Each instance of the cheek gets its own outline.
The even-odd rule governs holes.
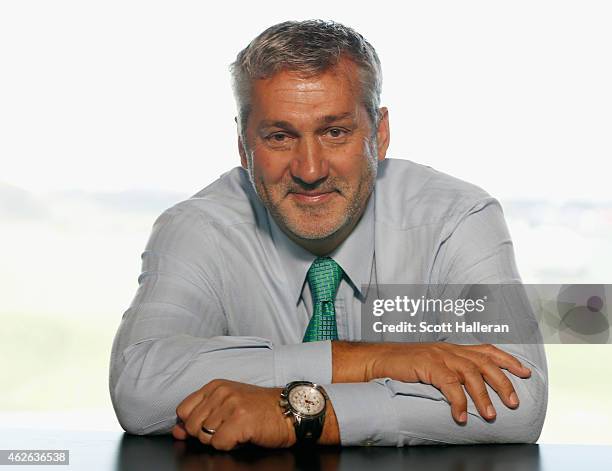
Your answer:
[[[283,176],[288,170],[288,163],[276,156],[272,156],[268,155],[264,152],[256,152],[253,156],[253,164],[255,176],[258,179],[268,183],[276,183],[282,180]]]
[[[339,177],[347,181],[354,182],[361,179],[368,171],[369,164],[367,156],[360,153],[347,155],[335,160],[333,164],[334,173]]]
[[[360,136],[343,148],[334,153],[334,158],[330,160],[330,166],[334,168],[338,176],[353,180],[359,179],[366,173],[369,166],[371,165],[372,155],[369,147],[370,143],[364,136]]]

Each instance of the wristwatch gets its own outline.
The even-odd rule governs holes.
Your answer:
[[[281,397],[279,403],[285,416],[292,417],[296,434],[297,443],[302,444],[315,444],[322,432],[325,417],[326,405],[328,398],[324,390],[321,386],[311,382],[305,381],[295,381],[287,384],[281,393]]]

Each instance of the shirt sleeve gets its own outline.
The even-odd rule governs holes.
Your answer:
[[[546,413],[548,392],[547,367],[542,343],[518,343],[495,345],[516,357],[533,372],[528,379],[521,379],[502,369],[513,385],[520,400],[519,408],[511,409],[505,406],[495,391],[487,384],[487,390],[498,415],[493,422],[486,422],[479,414],[470,396],[466,394],[468,405],[468,422],[462,426],[452,419],[449,402],[438,389],[428,384],[400,382],[389,378],[379,378],[367,383],[330,384],[325,386],[337,416],[343,445],[389,445],[396,446],[430,444],[517,443],[535,443],[539,437]],[[459,219],[453,222],[440,246],[431,276],[442,284],[474,284],[521,283],[514,259],[513,247],[500,205],[495,199],[489,198],[474,206]],[[507,303],[509,309],[504,315],[516,324],[532,323],[538,328],[531,309],[521,309],[517,303]],[[463,344],[451,335],[439,340]]]
[[[275,345],[265,338],[228,335],[228,327],[220,298],[213,260],[207,260],[202,254],[214,252],[214,236],[199,215],[175,206],[162,214],[156,221],[142,257],[142,271],[138,278],[139,286],[131,305],[125,312],[113,343],[110,362],[109,386],[112,403],[121,426],[128,432],[136,434],[167,434],[177,422],[176,407],[187,396],[213,379],[222,378],[269,387],[284,385],[290,381],[304,379],[325,383],[331,382],[331,343],[327,341],[295,345]]]

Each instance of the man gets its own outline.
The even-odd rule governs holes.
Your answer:
[[[118,330],[111,358],[110,391],[118,419],[125,430],[135,434],[172,433],[177,440],[192,436],[223,451],[247,442],[266,447],[287,447],[296,443],[402,445],[447,443],[536,442],[543,424],[547,398],[547,371],[542,345],[457,345],[452,335],[421,337],[421,343],[361,343],[360,310],[368,289],[387,283],[520,283],[511,243],[499,203],[478,187],[409,161],[384,160],[389,143],[389,114],[379,106],[381,87],[380,63],[373,47],[352,29],[329,21],[286,22],[267,29],[239,54],[232,70],[238,109],[238,142],[241,164],[189,199],[165,211],[157,220],[145,251],[138,291]],[[518,322],[534,321],[523,311],[509,313]]]

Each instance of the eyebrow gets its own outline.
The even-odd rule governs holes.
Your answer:
[[[349,117],[354,117],[354,113],[352,112],[346,112],[339,115],[329,115],[325,116],[320,119],[323,123],[327,124],[342,120]]]
[[[281,120],[263,120],[257,128],[261,129],[269,127],[277,127],[292,130],[294,129],[293,125],[290,122]],[[338,115],[327,115],[322,117],[317,120],[323,124],[329,124],[348,118],[354,118],[354,113],[349,111]]]

